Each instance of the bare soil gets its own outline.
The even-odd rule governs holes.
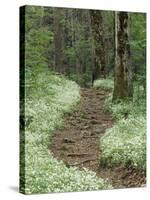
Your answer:
[[[101,154],[100,145],[100,140],[101,136],[105,133],[106,129],[112,127],[113,123],[112,116],[108,113],[104,112],[104,101],[109,92],[97,90],[93,88],[81,88],[81,102],[77,110],[70,115],[65,118],[65,127],[61,130],[56,130],[52,139],[52,142],[49,148],[55,157],[59,160],[63,160],[67,167],[76,166],[80,169],[87,168],[92,171],[96,172],[97,176],[101,177],[108,180],[112,184],[114,188],[141,187],[146,185],[146,179],[144,173],[141,171],[137,171],[136,169],[128,168],[121,166],[113,168],[105,168],[100,165],[100,158]]]

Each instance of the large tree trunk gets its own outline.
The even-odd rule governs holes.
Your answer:
[[[102,11],[94,10],[90,10],[90,14],[91,22],[92,31],[94,42],[95,53],[94,66],[93,78],[96,79],[101,77],[101,76],[105,77],[106,70],[105,55],[105,48],[104,37],[103,20]]]
[[[123,99],[134,96],[133,95],[133,92],[132,75],[130,60],[130,54],[129,35],[129,13],[125,12],[116,12],[115,15],[115,48],[116,46],[115,55],[115,72],[114,87],[113,98],[114,100],[119,99]]]

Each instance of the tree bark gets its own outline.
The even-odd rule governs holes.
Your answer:
[[[101,77],[101,76],[105,77],[106,73],[106,68],[105,51],[104,35],[103,20],[102,11],[94,10],[90,10],[90,15],[92,31],[94,42],[95,53],[94,62],[94,70],[93,75],[94,80]]]
[[[115,15],[115,76],[114,83],[113,100],[120,99],[124,99],[130,97],[132,98],[133,94],[132,74],[130,60],[130,54],[129,35],[129,21],[130,21],[129,17],[129,13],[125,12],[116,12]]]
[[[63,72],[63,45],[64,41],[63,32],[63,25],[61,19],[62,21],[63,10],[60,8],[55,8],[54,11],[54,39],[55,55],[55,59],[54,57],[55,63],[55,69],[53,69],[59,72]]]

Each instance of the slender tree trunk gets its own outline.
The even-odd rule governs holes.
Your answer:
[[[130,55],[129,36],[129,13],[125,12],[116,12],[115,15],[115,72],[114,87],[113,98],[114,100],[119,99],[124,99],[128,97],[132,97],[133,95],[132,73],[131,68],[130,59]]]
[[[94,78],[94,80],[101,77],[101,76],[105,77],[106,69],[105,52],[104,34],[103,21],[102,11],[94,10],[90,10],[90,14],[91,22],[92,31],[94,42],[95,53],[94,70],[93,74]]]
[[[54,11],[54,39],[55,55],[55,70],[59,72],[62,72],[63,70],[63,41],[64,43],[63,31],[62,18],[63,10],[60,8],[55,8]]]

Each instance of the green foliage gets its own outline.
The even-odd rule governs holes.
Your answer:
[[[26,39],[26,43],[25,52],[26,50],[25,59],[26,67],[35,67],[36,65],[43,64],[47,64],[48,62],[48,57],[46,55],[48,54],[46,54],[48,50],[50,42],[53,38],[53,36],[51,32],[46,28],[40,28],[37,30],[31,30],[27,35]]]
[[[145,116],[146,110],[146,105],[145,92],[143,87],[137,83],[136,83],[134,87],[134,91],[133,100],[128,100],[113,102],[112,99],[112,94],[109,95],[105,101],[105,110],[112,113],[113,118],[117,120],[124,118],[128,118],[130,116],[136,117],[137,115],[140,116]]]
[[[92,83],[91,78],[91,73],[90,72],[88,73],[89,72],[82,74],[73,74],[73,73],[68,76],[69,78],[70,79],[76,82],[81,86],[83,87],[90,86],[91,86]]]
[[[146,20],[146,15],[143,13],[131,13],[131,23],[132,27],[131,32],[131,47],[135,50],[139,51],[146,47],[146,23],[145,18]]]
[[[66,61],[71,65],[74,65],[76,57],[76,53],[74,48],[72,47],[67,47],[64,49],[64,53]]]
[[[115,102],[112,101],[112,94],[109,95],[105,101],[105,111],[112,113],[113,117],[116,121],[114,126],[106,131],[105,135],[102,137],[100,142],[101,146],[102,154],[100,163],[104,166],[112,167],[117,165],[132,166],[132,167],[144,170],[146,169],[146,115],[146,99],[144,87],[142,86],[140,81],[134,83],[134,93],[133,100],[127,100]]]
[[[137,74],[144,74],[145,77],[146,71],[146,14],[142,13],[132,13],[130,14],[131,18],[131,30],[130,35],[131,35],[130,39],[131,55],[131,63],[133,67],[134,72]]]
[[[26,15],[24,16],[26,17],[25,20],[25,66],[27,71],[29,71],[32,69],[31,68],[39,66],[48,66],[49,54],[48,54],[54,37],[53,33],[48,26],[46,26],[42,25],[43,21],[42,22],[42,18],[44,15],[44,8],[42,7],[30,6],[26,6],[25,11]]]
[[[21,187],[21,191],[27,194],[37,193],[60,192],[91,190],[107,189],[112,187],[102,179],[98,178],[95,173],[87,170],[80,171],[76,168],[71,167],[67,168],[64,163],[56,160],[48,149],[48,146],[54,130],[63,126],[63,118],[64,114],[72,111],[75,106],[79,101],[80,97],[79,92],[79,87],[75,83],[71,81],[67,81],[63,76],[57,76],[53,73],[48,70],[48,68],[38,67],[33,70],[32,75],[30,79],[27,78],[26,92],[25,111],[25,121],[29,121],[27,122],[25,129],[25,142],[23,137],[21,137],[21,142],[25,144],[25,178],[22,173],[21,179],[25,182],[25,189],[23,185]]]
[[[101,140],[101,151],[102,149],[101,165],[109,167],[112,167],[118,165],[131,166],[135,168],[142,169],[146,170],[146,121],[144,117],[140,116],[140,117],[133,118],[135,117],[129,117],[129,118],[125,120],[126,119],[119,120],[113,127],[113,128],[107,130],[105,134]]]
[[[94,81],[94,87],[98,89],[103,89],[109,91],[111,91],[113,88],[114,84],[112,79],[101,79]]]

